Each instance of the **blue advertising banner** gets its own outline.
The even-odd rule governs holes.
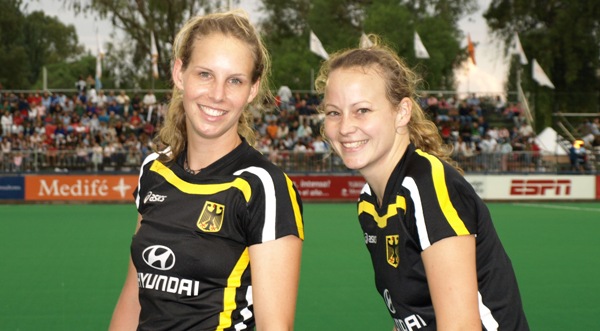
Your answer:
[[[12,176],[10,177],[0,176],[0,200],[24,200],[25,186],[25,181],[23,176]]]

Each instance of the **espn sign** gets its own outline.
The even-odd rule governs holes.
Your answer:
[[[484,200],[503,201],[562,200],[592,200],[596,199],[596,186],[598,185],[595,176],[585,175],[533,175],[466,175],[465,177],[475,190],[478,195]]]
[[[510,194],[512,196],[537,196],[544,197],[552,195],[552,197],[560,196],[564,196],[566,197],[571,195],[571,187],[572,183],[571,179],[532,179],[530,180],[514,179],[511,181]]]

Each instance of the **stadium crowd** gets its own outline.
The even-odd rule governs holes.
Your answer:
[[[0,90],[1,133],[0,144],[1,171],[8,172],[40,171],[46,169],[58,172],[77,170],[97,171],[137,169],[141,162],[154,148],[152,139],[160,127],[170,96],[168,92],[158,98],[152,90],[128,93],[123,90],[95,90],[94,82],[81,79],[76,84],[76,92],[31,91],[18,93]],[[539,166],[539,148],[533,140],[535,133],[518,103],[506,103],[502,98],[478,97],[473,94],[459,100],[455,95],[427,94],[420,99],[421,105],[436,123],[445,142],[454,146],[454,157],[465,171],[512,171],[511,164],[535,168]],[[263,110],[253,109],[256,131],[259,137],[257,149],[288,171],[328,171],[345,169],[339,160],[323,157],[329,154],[329,147],[319,134],[323,116],[316,111],[320,101],[315,94],[291,91],[286,85],[277,90],[275,105],[265,104]],[[588,123],[590,135],[600,138],[598,118]]]

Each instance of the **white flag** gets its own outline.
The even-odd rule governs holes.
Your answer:
[[[102,76],[102,61],[104,57],[105,53],[102,47],[102,43],[99,36],[97,31],[96,30],[97,48],[96,66],[95,79],[95,87],[97,90],[102,89],[102,84],[101,80]]]
[[[532,61],[532,76],[535,81],[539,84],[543,86],[547,86],[552,89],[555,89],[555,87],[543,70],[536,60],[534,58]]]
[[[156,44],[153,32],[151,32],[151,46],[152,66],[152,73],[154,78],[157,79],[159,75],[158,70],[157,64],[158,60],[158,53]]]
[[[417,32],[415,30],[414,37],[414,46],[416,58],[424,59],[428,59],[430,58],[429,54],[421,40],[421,39]]]
[[[329,56],[325,49],[323,47],[320,41],[316,35],[311,31],[310,34],[310,49],[312,52],[326,60],[328,60]]]
[[[102,48],[102,44],[99,36],[97,32],[96,34],[97,44],[97,52],[96,69],[96,73],[95,78],[98,79],[102,78],[102,61],[105,54]]]
[[[515,31],[513,42],[511,49],[511,54],[519,56],[521,65],[525,65],[528,64],[528,61],[521,44],[517,33]]]
[[[359,47],[362,48],[368,48],[373,46],[374,45],[373,43],[368,37],[365,33],[362,33],[360,40]]]

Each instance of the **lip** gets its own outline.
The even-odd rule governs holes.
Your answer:
[[[207,106],[205,105],[199,105],[199,108],[203,114],[207,116],[212,118],[216,118],[221,117],[227,114],[228,112],[224,110]]]
[[[340,142],[341,147],[345,150],[348,151],[354,151],[359,149],[363,146],[369,141],[365,139],[365,140],[348,141],[344,142]]]

